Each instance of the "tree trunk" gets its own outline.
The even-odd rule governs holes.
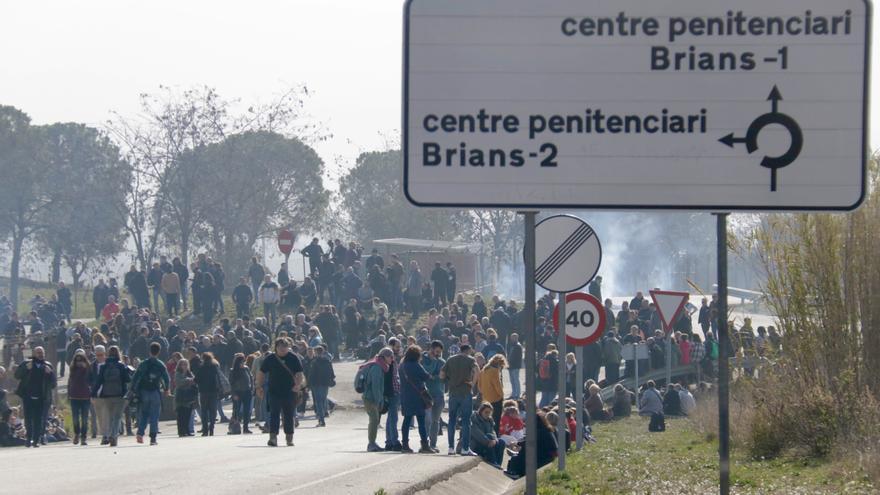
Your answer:
[[[18,311],[20,274],[20,268],[22,249],[24,240],[22,232],[18,227],[13,227],[13,252],[10,270],[10,297],[13,310]]]
[[[57,284],[60,280],[61,276],[61,270],[62,254],[61,249],[56,247],[53,251],[53,258],[51,266],[52,271],[51,274],[51,280],[53,284]]]
[[[188,267],[188,254],[190,243],[190,231],[185,231],[181,233],[180,250],[181,248],[180,258],[183,265]]]

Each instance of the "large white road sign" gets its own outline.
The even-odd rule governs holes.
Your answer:
[[[405,189],[409,199],[420,206],[732,210],[846,210],[856,208],[865,194],[867,93],[871,3],[861,0],[409,0],[405,6],[404,112]]]

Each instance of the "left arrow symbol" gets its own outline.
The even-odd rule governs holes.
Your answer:
[[[736,143],[746,143],[746,137],[735,137],[733,133],[729,133],[731,134],[726,135],[719,139],[720,142],[732,148],[733,148]]]

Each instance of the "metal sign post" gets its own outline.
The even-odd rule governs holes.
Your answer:
[[[567,369],[566,360],[566,306],[566,293],[560,292],[558,306],[560,315],[559,322],[557,343],[559,352],[557,385],[558,391],[557,399],[558,409],[557,435],[558,453],[558,467],[560,471],[564,471],[566,463],[566,453],[565,444],[567,425],[565,415],[566,395],[566,373]]]
[[[585,346],[576,347],[576,366],[574,390],[574,399],[576,404],[575,411],[575,419],[576,427],[575,431],[576,441],[576,447],[578,451],[583,448],[583,424],[582,420],[583,412],[583,369],[585,364],[583,361]]]
[[[525,299],[524,308],[525,312],[524,333],[525,361],[526,387],[526,450],[525,454],[526,474],[526,495],[537,495],[537,427],[536,376],[536,355],[537,339],[535,325],[535,315],[536,309],[535,292],[535,226],[536,212],[532,211],[521,212],[524,218],[525,233],[524,242]]]
[[[717,337],[719,348],[718,377],[719,448],[720,495],[728,495],[730,487],[729,434],[729,350],[728,344],[727,271],[727,213],[717,213],[717,263],[718,295],[718,333]]]

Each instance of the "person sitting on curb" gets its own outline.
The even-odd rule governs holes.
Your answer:
[[[495,432],[495,426],[493,418],[493,405],[487,402],[483,402],[478,409],[471,417],[470,440],[472,450],[476,453],[492,466],[500,469],[504,451],[506,445],[504,440],[498,438]]]

